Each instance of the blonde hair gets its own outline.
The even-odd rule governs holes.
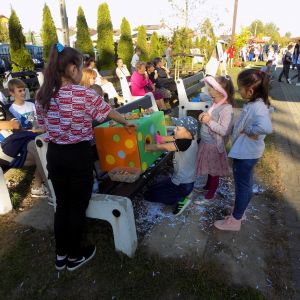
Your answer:
[[[80,85],[84,86],[88,88],[89,88],[91,84],[90,83],[90,79],[98,77],[97,76],[97,74],[95,70],[87,68],[84,68],[82,72],[82,78],[80,82]]]
[[[142,61],[140,61],[136,63],[136,69],[140,70],[142,67],[142,66],[146,66],[146,63]]]

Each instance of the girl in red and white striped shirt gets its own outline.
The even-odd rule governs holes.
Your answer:
[[[44,76],[44,82],[37,94],[36,101],[36,106],[38,121],[44,128],[46,132],[46,139],[49,143],[47,154],[47,167],[55,192],[57,204],[54,220],[54,228],[56,243],[56,270],[62,270],[67,266],[68,271],[73,271],[92,258],[96,251],[96,246],[82,247],[81,242],[82,231],[85,219],[85,213],[92,193],[93,179],[93,157],[90,142],[93,137],[92,120],[103,121],[108,117],[128,127],[133,126],[124,119],[119,113],[115,111],[97,94],[92,90],[79,85],[82,76],[83,58],[82,54],[75,49],[58,44],[52,46]]]

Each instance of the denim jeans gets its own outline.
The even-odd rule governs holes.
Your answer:
[[[253,171],[255,166],[259,159],[233,159],[233,173],[235,184],[235,204],[233,213],[233,217],[239,221],[242,217],[251,199],[252,195],[253,175]]]
[[[171,205],[175,204],[191,193],[193,189],[194,183],[191,183],[176,185],[171,181],[171,178],[168,178],[151,186],[149,188],[144,194],[144,199],[151,202],[157,202]]]

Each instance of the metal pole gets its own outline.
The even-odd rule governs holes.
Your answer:
[[[237,16],[238,2],[238,0],[235,0],[234,6],[234,10],[233,19],[232,28],[231,43],[234,43],[235,37],[236,20]]]
[[[60,11],[62,24],[63,42],[65,46],[70,46],[69,35],[68,18],[67,19],[66,7],[65,0],[59,0],[60,7]]]

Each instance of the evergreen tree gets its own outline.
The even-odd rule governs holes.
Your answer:
[[[15,72],[20,71],[24,68],[32,70],[34,69],[34,65],[31,56],[27,50],[26,51],[25,44],[26,40],[24,35],[22,31],[22,27],[19,20],[18,16],[16,14],[15,10],[12,10],[11,15],[9,19],[9,31],[10,47],[10,51],[11,61],[17,63],[13,65],[13,71]]]
[[[7,24],[1,23],[0,24],[0,43],[5,43],[9,41],[9,36],[8,29],[6,25]]]
[[[97,45],[99,60],[99,67],[107,69],[112,69],[114,66],[114,49],[113,32],[113,28],[110,15],[109,9],[107,3],[104,3],[99,6],[98,11],[97,29],[98,35]]]
[[[198,37],[197,36],[194,44],[195,49],[196,48],[200,48],[200,41]]]
[[[124,63],[125,64],[126,64],[128,68],[130,65],[133,54],[134,51],[133,46],[131,31],[130,25],[126,18],[123,18],[122,21],[120,31],[121,29],[121,34],[120,39],[118,45],[118,57],[122,58]]]
[[[149,59],[151,60],[155,58],[156,57],[160,57],[161,55],[159,38],[158,37],[157,32],[153,32],[152,36],[151,34],[150,44]]]
[[[137,42],[136,47],[140,49],[141,50],[141,54],[140,61],[148,61],[147,40],[146,42],[146,30],[144,26],[140,26],[138,27]]]
[[[92,57],[94,57],[94,53],[93,44],[90,35],[89,30],[84,13],[82,7],[79,7],[78,10],[77,21],[76,25],[77,29],[76,42],[76,48],[80,50],[83,54],[88,54]]]
[[[58,42],[58,40],[57,31],[49,8],[45,3],[43,10],[43,20],[42,24],[41,35],[43,46],[43,58],[45,62],[48,58],[51,46],[56,43]]]
[[[159,38],[159,57],[160,57],[165,54],[165,50],[167,49],[168,45],[168,41],[167,37],[163,36]]]

